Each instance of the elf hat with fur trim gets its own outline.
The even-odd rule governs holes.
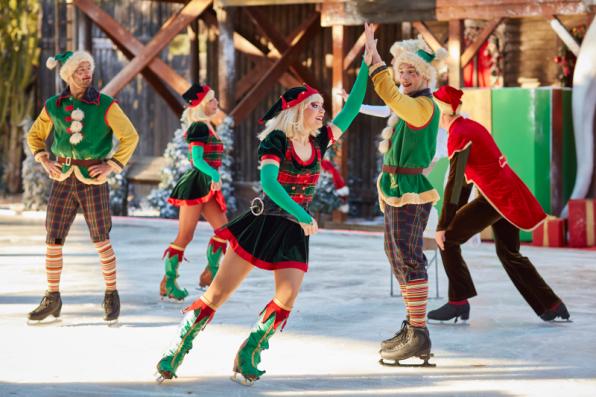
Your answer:
[[[85,51],[67,51],[55,55],[54,57],[49,57],[46,62],[46,67],[49,69],[53,69],[60,64],[59,74],[62,79],[67,82],[72,76],[81,62],[89,62],[91,67],[91,73],[93,73],[95,65],[94,60],[91,54]]]
[[[458,110],[462,103],[461,98],[463,95],[463,91],[460,90],[448,85],[442,85],[438,90],[433,93],[435,100],[441,111],[441,112],[450,114],[454,115],[459,113]]]
[[[189,107],[195,107],[204,101],[208,101],[214,98],[214,92],[209,85],[202,85],[197,83],[193,83],[193,85],[185,92],[181,95]]]
[[[394,56],[394,63],[396,67],[403,63],[412,65],[425,78],[429,80],[431,87],[436,81],[436,77],[437,71],[433,65],[433,61],[441,61],[447,58],[448,53],[445,49],[439,48],[434,54],[422,39],[418,39],[406,40],[395,42],[390,49],[390,53]]]
[[[303,86],[295,87],[289,89],[283,94],[279,98],[259,121],[260,125],[261,124],[275,117],[282,111],[290,108],[299,104],[312,95],[320,93],[316,90],[305,83]]]

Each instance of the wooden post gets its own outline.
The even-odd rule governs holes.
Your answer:
[[[448,48],[449,56],[448,60],[449,70],[449,85],[450,85],[456,88],[460,88],[462,83],[462,68],[461,61],[463,37],[463,24],[461,19],[449,20],[449,35]]]
[[[235,50],[233,38],[234,30],[233,24],[234,12],[235,8],[226,8],[218,6],[215,9],[217,17],[219,29],[218,44],[218,93],[219,105],[222,110],[227,113],[231,111],[235,104],[234,86],[235,76]]]
[[[344,68],[344,59],[346,52],[346,40],[345,42],[346,31],[345,27],[341,25],[332,25],[332,52],[333,56],[332,75],[332,112],[334,118],[341,110],[343,102],[338,94],[343,89],[346,82],[346,76]],[[342,176],[347,180],[348,168],[347,160],[348,150],[348,145],[344,142],[337,143],[336,158],[336,162]],[[345,222],[346,218],[345,214],[335,210],[332,216],[334,221]]]
[[[82,50],[92,53],[93,49],[92,48],[92,22],[90,18],[85,14],[81,10],[77,9],[77,28],[78,26],[77,49]]]
[[[401,25],[401,38],[402,40],[411,39],[412,37],[412,23],[410,22],[402,22]]]
[[[200,68],[199,53],[199,32],[198,19],[189,25],[187,30],[189,38],[190,52],[190,79],[189,79],[192,83],[196,83],[200,82],[199,73]]]

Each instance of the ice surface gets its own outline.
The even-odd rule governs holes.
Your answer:
[[[405,315],[401,298],[389,296],[389,267],[384,256],[382,234],[323,231],[311,239],[311,263],[301,293],[284,332],[273,337],[261,365],[268,373],[252,387],[244,387],[229,381],[234,355],[262,308],[273,296],[272,273],[255,269],[200,336],[179,371],[179,378],[159,385],[154,382],[155,365],[174,336],[183,305],[159,302],[158,286],[163,270],[161,254],[178,229],[176,221],[115,218],[111,237],[118,259],[118,286],[122,302],[121,327],[107,327],[102,320],[103,281],[96,254],[82,219],[77,219],[66,244],[61,287],[63,303],[62,322],[45,326],[27,326],[25,315],[37,305],[45,289],[43,217],[0,216],[0,396],[269,396],[274,397],[311,396],[596,396],[596,311],[596,251],[523,247],[523,252],[532,259],[542,274],[568,306],[574,323],[545,323],[536,316],[514,288],[496,258],[493,245],[467,246],[464,252],[480,295],[472,300],[470,325],[432,324],[430,329],[437,368],[388,368],[377,365],[379,341],[394,334]],[[180,283],[196,298],[201,294],[194,287],[205,264],[203,255],[210,233],[208,225],[202,222],[186,255],[191,260],[182,265]],[[429,300],[430,310],[445,302],[447,284],[443,269],[439,266],[441,300]],[[434,293],[434,269],[430,273],[432,297]]]

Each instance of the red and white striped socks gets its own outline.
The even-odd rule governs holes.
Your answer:
[[[105,284],[106,286],[106,291],[112,291],[116,290],[116,258],[113,249],[109,240],[108,240],[94,244],[99,255]]]
[[[428,297],[428,282],[424,279],[420,279],[408,281],[405,286],[406,292],[405,296],[406,298],[407,312],[409,316],[409,322],[412,327],[426,327],[426,309]]]
[[[48,285],[48,292],[59,292],[59,287],[63,263],[62,246],[58,245],[48,244],[46,251],[46,273]]]

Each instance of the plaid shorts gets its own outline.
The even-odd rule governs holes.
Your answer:
[[[411,204],[397,207],[386,205],[384,215],[384,244],[385,252],[392,267],[392,271],[401,285],[408,281],[428,278],[426,269],[427,265],[427,260],[423,252],[423,233],[429,218],[431,207],[431,203],[425,204]]]
[[[112,224],[109,201],[109,188],[107,183],[96,185],[86,184],[80,181],[73,174],[64,181],[53,181],[49,198],[46,218],[47,244],[54,244],[63,245],[76,215],[78,208],[82,209],[93,242],[108,240]]]

